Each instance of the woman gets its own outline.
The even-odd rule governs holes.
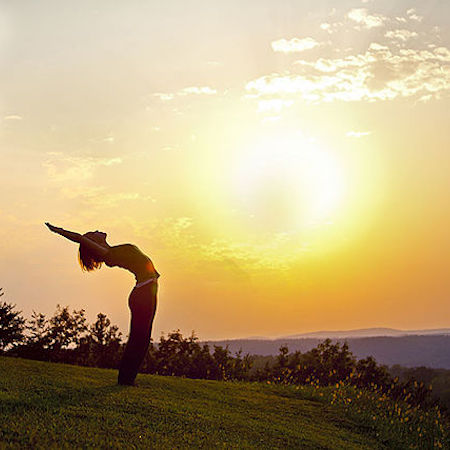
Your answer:
[[[79,251],[79,261],[83,270],[90,271],[100,268],[103,262],[110,267],[117,266],[131,271],[136,276],[136,284],[129,296],[129,305],[131,312],[131,321],[129,338],[121,361],[119,370],[118,383],[122,385],[133,385],[139,368],[147,352],[150,341],[152,325],[156,309],[156,301],[158,286],[157,280],[159,276],[150,259],[135,246],[130,244],[111,246],[106,242],[106,233],[96,231],[87,233],[83,235],[62,229],[46,223],[47,227],[52,231],[72,241],[80,244]]]

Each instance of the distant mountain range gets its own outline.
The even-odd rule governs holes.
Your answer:
[[[365,329],[361,329],[341,331],[321,331],[305,333],[283,337],[285,339],[292,339],[307,338],[307,337],[324,339],[328,338],[333,339],[347,338],[370,337],[384,336],[395,337],[415,335],[419,336],[440,335],[450,335],[450,328],[415,330],[402,330],[390,328],[367,328]]]
[[[290,352],[298,351],[305,352],[315,347],[325,339],[329,338],[334,341],[347,342],[351,351],[359,359],[372,355],[379,363],[391,366],[397,364],[407,367],[417,367],[421,366],[450,369],[450,329],[416,330],[399,330],[387,328],[372,328],[366,329],[343,331],[322,331],[288,336],[280,338],[262,338],[262,337],[216,341],[209,341],[209,345],[216,345],[227,346],[233,353],[241,350],[245,354],[261,355],[266,356],[278,354],[279,348],[283,345],[287,345]]]

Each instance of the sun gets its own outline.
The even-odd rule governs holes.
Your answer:
[[[260,137],[236,154],[232,172],[233,176],[232,190],[236,203],[240,209],[248,214],[249,219],[270,230],[289,232],[332,222],[338,213],[344,199],[345,189],[345,179],[342,167],[336,154],[330,150],[323,148],[315,139],[309,139],[298,132],[290,135],[276,135]]]

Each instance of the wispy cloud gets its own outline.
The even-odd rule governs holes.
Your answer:
[[[148,196],[143,196],[139,193],[135,192],[110,192],[103,186],[77,186],[75,187],[63,187],[60,192],[63,197],[72,200],[76,199],[85,205],[97,208],[105,208],[114,207],[125,201],[149,201],[155,204],[156,200],[152,197]]]
[[[415,96],[420,99],[429,96],[439,98],[450,90],[450,50],[445,46],[423,49],[399,48],[372,42],[365,52],[352,54],[339,58],[298,59],[295,63],[296,73],[284,74],[272,73],[246,83],[246,91],[261,100],[270,98],[288,96],[292,99],[297,98],[307,102],[358,101],[376,101]]]
[[[366,49],[362,51],[359,43],[356,50],[348,47],[326,46],[326,51],[322,52],[320,57],[304,51],[322,45],[312,37],[285,39],[280,39],[271,43],[274,51],[290,54],[301,53],[300,57],[292,63],[291,68],[280,73],[274,71],[245,83],[246,97],[256,101],[259,112],[279,112],[283,108],[290,106],[298,100],[309,103],[343,101],[347,102],[360,101],[384,101],[404,97],[415,97],[415,101],[427,101],[441,98],[450,91],[450,49],[442,45],[435,27],[427,29],[421,22],[422,18],[413,7],[407,10],[403,16],[386,16],[363,7],[349,10],[341,15],[331,14],[327,20],[319,25],[320,29],[330,34],[345,25],[353,24],[361,35],[359,39],[361,43],[368,42]]]
[[[3,120],[16,120],[18,121],[23,120],[23,117],[19,115],[13,114],[9,115],[7,115],[3,117]]]
[[[169,101],[173,99],[174,99],[176,94],[172,93],[154,93],[153,95],[163,101]]]
[[[55,182],[65,182],[71,180],[82,181],[92,177],[95,169],[100,166],[109,166],[122,163],[122,158],[118,157],[110,158],[81,157],[66,155],[60,152],[51,152],[47,153],[48,158],[42,163],[42,166],[47,169],[47,173],[50,179]]]
[[[356,8],[351,10],[347,15],[349,19],[355,22],[361,27],[369,29],[372,28],[379,27],[383,26],[386,20],[386,17],[378,14],[370,14],[366,8]]]
[[[314,39],[310,37],[300,39],[298,38],[293,38],[289,40],[284,39],[280,39],[272,42],[271,44],[273,51],[278,52],[287,53],[291,53],[302,52],[319,46],[319,43]]]
[[[418,36],[417,32],[404,29],[399,29],[395,30],[390,30],[385,33],[385,37],[391,39],[400,41],[405,42],[412,38],[414,38]]]
[[[418,15],[415,9],[413,8],[406,10],[406,13],[409,19],[415,21],[420,22],[423,20],[423,16]]]
[[[304,240],[304,236],[299,234],[294,236],[286,233],[268,233],[265,239],[249,238],[244,241],[217,238],[207,239],[200,231],[194,218],[186,216],[168,217],[162,219],[144,223],[139,223],[134,220],[131,225],[135,233],[143,238],[150,238],[159,245],[175,249],[178,264],[182,261],[188,262],[184,270],[190,272],[198,273],[204,270],[205,264],[212,265],[220,265],[224,271],[222,275],[227,276],[229,271],[234,272],[237,267],[252,276],[259,273],[274,270],[282,272],[290,267],[297,260],[309,252],[308,244]]]
[[[325,22],[320,25],[320,29],[327,32],[327,33],[331,34],[339,30],[343,25],[343,23],[341,22],[333,22],[331,23]]]
[[[205,86],[201,87],[195,86],[190,86],[192,87],[187,87],[183,89],[178,92],[178,95],[212,95],[217,94],[217,90],[210,88],[212,87]]]
[[[154,93],[153,95],[163,101],[168,101],[172,100],[177,97],[183,96],[194,95],[213,95],[217,94],[217,90],[212,88],[208,86],[190,86],[173,93]]]

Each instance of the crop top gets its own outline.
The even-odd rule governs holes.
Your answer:
[[[105,264],[109,267],[117,266],[128,270],[134,274],[137,282],[141,282],[146,280],[151,276],[156,276],[157,278],[161,275],[155,269],[151,260],[143,253],[140,250],[137,246],[130,244],[122,244],[120,245],[112,246],[103,258]]]

